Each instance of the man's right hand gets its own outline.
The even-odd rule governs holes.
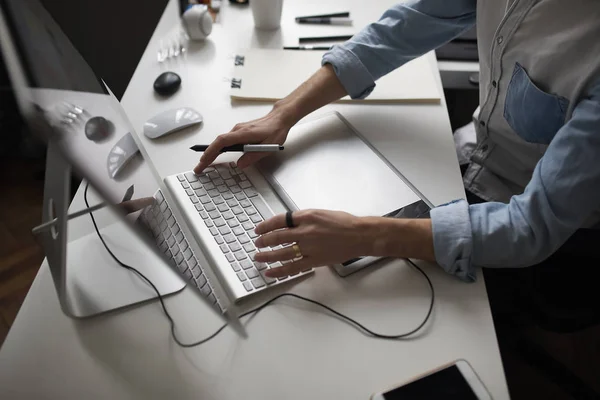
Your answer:
[[[285,141],[293,123],[288,120],[280,113],[274,110],[264,117],[251,121],[235,125],[229,133],[219,135],[208,147],[200,159],[199,163],[194,169],[194,173],[199,174],[215,160],[221,152],[224,147],[239,144],[277,144],[282,145]],[[243,169],[247,167],[270,154],[264,151],[263,153],[246,153],[237,162],[238,167]]]

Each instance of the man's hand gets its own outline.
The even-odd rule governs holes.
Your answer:
[[[258,225],[254,231],[261,236],[255,241],[256,248],[272,247],[285,244],[296,243],[299,247],[303,257],[299,260],[286,264],[282,267],[269,270],[266,274],[271,277],[280,277],[290,275],[310,268],[334,264],[371,253],[370,229],[366,229],[363,219],[344,212],[319,210],[306,210],[293,213],[294,228],[287,228],[285,214],[278,215]],[[291,246],[280,250],[261,252],[256,253],[255,260],[259,262],[266,262],[287,261],[295,258],[295,252]]]
[[[435,261],[431,223],[431,219],[402,219],[378,217],[357,217],[344,212],[320,210],[305,210],[292,213],[294,228],[288,228],[286,224],[286,214],[281,214],[261,223],[254,230],[260,236],[255,242],[257,249],[295,243],[299,246],[303,258],[285,264],[281,267],[268,270],[265,274],[270,277],[281,277],[291,275],[311,268],[341,263],[357,257],[366,256],[409,258],[415,258],[431,261]],[[255,254],[255,261],[270,263],[280,261],[290,261],[296,258],[296,251],[291,246],[279,250],[259,252]]]
[[[259,119],[248,122],[237,124],[229,133],[218,136],[210,145],[200,159],[199,163],[194,169],[194,173],[199,174],[215,160],[223,148],[229,146],[237,144],[277,144],[282,145],[285,141],[289,131],[294,124],[275,108],[271,113]],[[245,153],[237,162],[238,167],[243,169],[268,155],[270,153]]]

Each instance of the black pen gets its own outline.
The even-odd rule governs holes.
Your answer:
[[[299,40],[300,43],[314,42],[331,41],[345,41],[350,39],[354,36],[352,35],[343,35],[339,36],[334,36],[312,37],[300,37]]]
[[[332,46],[312,46],[308,45],[306,46],[284,46],[283,49],[286,50],[330,50]]]
[[[320,17],[318,18],[309,18],[301,19],[297,20],[297,23],[306,24],[316,24],[339,25],[352,25],[352,19],[344,17]]]
[[[350,17],[350,12],[338,12],[340,13],[320,14],[320,15],[300,16],[295,18],[296,21],[312,18],[320,18],[341,17]]]
[[[273,144],[240,144],[224,147],[220,152],[274,152],[283,150],[284,146]],[[193,145],[190,149],[197,152],[204,152],[210,146],[206,145]]]

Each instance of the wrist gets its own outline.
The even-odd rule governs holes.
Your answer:
[[[283,123],[285,127],[289,129],[297,123],[303,116],[300,112],[298,107],[290,100],[286,98],[280,100],[275,103],[270,113],[274,115]]]

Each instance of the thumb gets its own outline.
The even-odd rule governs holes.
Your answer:
[[[270,154],[265,152],[261,152],[259,153],[246,153],[241,157],[239,158],[237,162],[237,166],[242,169],[246,168],[255,163]]]

